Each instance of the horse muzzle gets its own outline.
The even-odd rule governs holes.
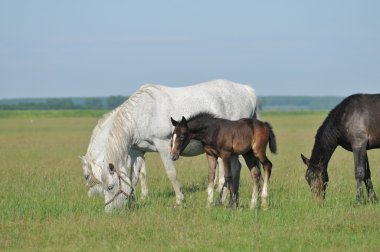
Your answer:
[[[170,157],[172,161],[175,161],[179,159],[179,154],[174,154],[170,153]]]

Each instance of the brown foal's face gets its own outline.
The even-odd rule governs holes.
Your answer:
[[[172,119],[172,123],[175,127],[171,137],[171,145],[170,156],[173,161],[178,160],[179,156],[183,151],[186,147],[189,142],[189,130],[186,123],[186,120],[183,119],[180,123]]]

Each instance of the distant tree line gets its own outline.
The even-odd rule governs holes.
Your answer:
[[[122,103],[129,98],[125,96],[112,96],[108,97],[88,98],[58,98],[36,99],[22,99],[0,100],[0,110],[71,110],[94,109],[112,109],[122,104]]]
[[[44,99],[40,98],[32,99],[14,99],[0,100],[0,110],[87,110],[91,109],[96,110],[103,109],[108,110],[113,109],[121,104],[129,98],[126,96],[112,96],[108,97],[80,98],[50,98]],[[258,101],[259,111],[288,111],[311,110],[327,111],[331,109],[343,99],[343,97],[323,96],[319,97],[287,96],[259,96]]]

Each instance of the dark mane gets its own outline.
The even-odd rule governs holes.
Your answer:
[[[345,109],[348,98],[339,103],[335,108],[331,110],[322,124],[317,131],[315,138],[315,143],[312,151],[311,160],[310,158],[311,163],[318,165],[321,162],[328,162],[332,154],[337,146],[338,139],[340,135],[340,132],[336,126],[338,125],[340,117]]]
[[[189,122],[196,119],[211,119],[220,118],[214,114],[210,112],[206,112],[204,111],[202,112],[201,112],[197,114],[191,116],[186,120]]]

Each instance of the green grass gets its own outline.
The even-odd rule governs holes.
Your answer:
[[[268,155],[274,165],[270,188],[270,209],[265,211],[261,209],[249,210],[252,183],[248,171],[244,166],[242,171],[240,205],[236,211],[221,207],[206,209],[207,163],[204,155],[192,158],[181,158],[177,163],[177,173],[186,197],[186,207],[178,209],[174,208],[175,196],[156,152],[146,154],[148,174],[149,199],[145,201],[138,200],[133,207],[111,215],[104,214],[102,198],[88,199],[82,177],[82,171],[78,156],[85,153],[92,130],[98,119],[93,115],[82,114],[78,116],[58,115],[52,117],[36,111],[39,116],[14,116],[0,119],[0,250],[16,250],[39,251],[44,250],[73,251],[102,251],[106,250],[141,251],[195,250],[200,251],[355,251],[377,251],[380,246],[380,204],[357,206],[354,201],[356,188],[352,154],[338,147],[329,165],[330,182],[326,201],[319,206],[314,203],[304,176],[305,168],[300,159],[300,152],[310,156],[314,135],[327,113],[285,113],[262,113],[261,118],[271,123],[277,136],[279,155]],[[380,171],[380,161],[379,150],[369,152],[375,190],[379,193]]]

